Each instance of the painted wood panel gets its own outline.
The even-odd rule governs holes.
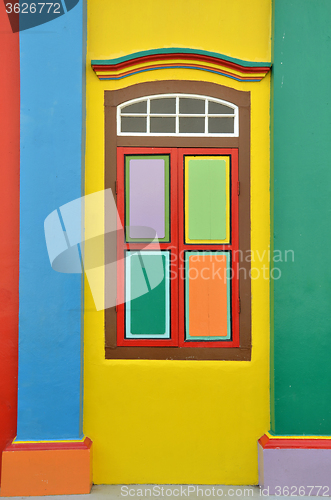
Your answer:
[[[148,338],[170,338],[170,303],[169,280],[169,252],[165,251],[127,251],[125,260],[126,270],[126,325],[125,329],[126,333],[126,338],[138,339]]]
[[[230,170],[228,157],[185,157],[185,239],[187,243],[230,243],[230,184],[229,180]]]
[[[159,241],[165,241],[169,240],[169,156],[141,156],[131,157],[126,157],[126,166],[125,170],[126,178],[126,241],[138,241],[153,240],[157,234]]]
[[[231,310],[230,287],[230,259],[229,252],[186,252],[185,257],[185,320],[186,340],[226,340],[231,338]]]

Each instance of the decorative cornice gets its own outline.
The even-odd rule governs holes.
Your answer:
[[[163,69],[174,69],[181,68],[201,70],[231,78],[238,81],[253,82],[261,81],[271,68],[271,62],[252,62],[229,57],[218,53],[186,48],[164,48],[138,52],[129,55],[114,59],[104,60],[92,60],[91,63],[93,69],[100,80],[119,80],[132,75],[148,71]]]

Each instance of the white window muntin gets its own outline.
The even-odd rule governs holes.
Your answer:
[[[239,109],[235,104],[219,99],[206,96],[191,94],[157,94],[159,95],[146,96],[139,98],[133,99],[122,104],[117,107],[117,135],[122,136],[180,136],[184,137],[191,136],[204,137],[202,136],[221,137],[239,137]],[[141,102],[147,102],[147,113],[126,113],[122,116],[129,117],[146,117],[147,121],[146,126],[146,132],[121,132],[121,125],[122,109],[128,106]],[[150,117],[176,117],[176,133],[166,133],[150,132]],[[198,118],[204,117],[205,121],[205,131],[202,133],[179,133],[179,118],[183,117]],[[234,118],[234,131],[225,133],[208,133],[208,117],[215,118],[219,117]],[[187,114],[179,113],[179,98],[189,98],[205,101],[205,112],[198,114]],[[150,101],[154,99],[163,99],[176,98],[176,113],[150,113]],[[234,114],[213,114],[208,112],[208,102],[214,102],[228,107],[234,110]]]

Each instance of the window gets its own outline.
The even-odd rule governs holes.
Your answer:
[[[238,255],[238,151],[234,149],[200,149],[118,148],[117,172],[118,190],[117,204],[120,217],[125,224],[125,238],[118,242],[118,271],[117,346],[171,346],[191,348],[202,347],[239,347],[239,295],[237,261]]]
[[[250,264],[240,258],[249,247],[249,140],[249,95],[211,84],[200,84],[206,90],[212,90],[210,96],[188,92],[200,86],[195,82],[155,82],[113,92],[106,92],[106,187],[113,188],[117,197],[117,207],[125,231],[117,239],[117,307],[106,310],[106,358],[184,359],[250,359],[250,283],[247,273]],[[215,128],[212,121],[215,117],[232,121],[226,132]],[[181,125],[181,119],[203,120],[203,125]],[[173,93],[150,92],[163,87],[174,89]],[[106,294],[115,285],[106,279]],[[106,253],[115,252],[106,245]],[[242,172],[241,166],[248,167],[247,171]],[[186,84],[185,94],[181,89]]]

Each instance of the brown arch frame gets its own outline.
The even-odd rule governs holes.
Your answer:
[[[105,92],[105,189],[111,188],[116,201],[116,173],[117,147],[158,147],[191,148],[237,148],[239,155],[239,179],[238,190],[240,190],[239,203],[239,248],[243,256],[248,255],[250,248],[250,92],[240,91],[227,87],[209,82],[169,80],[141,83],[123,89]],[[151,95],[171,93],[178,94],[198,94],[224,100],[236,104],[239,109],[239,137],[227,137],[125,136],[117,136],[116,118],[118,105],[130,100]],[[251,298],[250,263],[244,259],[240,262],[243,278],[239,280],[240,300],[240,347],[227,348],[139,347],[117,347],[117,334],[116,307],[112,307],[105,310],[105,353],[106,359],[184,359],[217,360],[236,360],[249,361],[251,357]],[[116,260],[116,241],[105,242],[105,254],[108,262]],[[106,274],[107,293],[116,293],[116,280],[112,274],[111,280]]]

